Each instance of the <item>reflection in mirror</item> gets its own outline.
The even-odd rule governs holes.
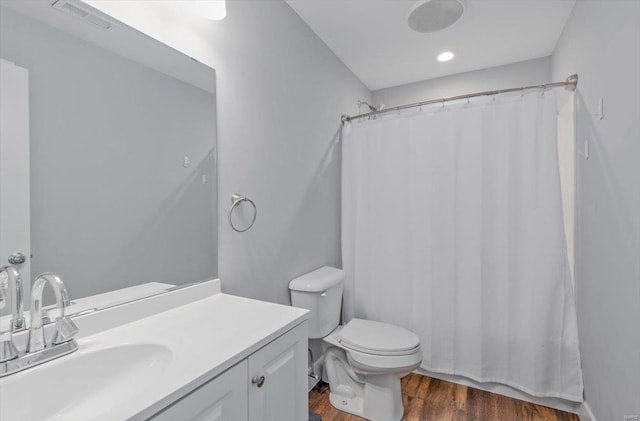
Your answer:
[[[69,3],[94,14],[98,21],[83,19],[51,6],[51,1],[1,1],[0,6],[0,58],[28,72],[28,138],[30,155],[24,165],[30,165],[30,205],[30,238],[32,258],[17,267],[32,278],[42,272],[52,272],[63,278],[73,302],[84,303],[75,310],[104,306],[155,293],[174,286],[217,277],[217,215],[215,75],[214,70],[78,2]],[[2,254],[13,246],[2,243]],[[2,255],[0,265],[6,265],[7,256]],[[25,279],[26,294],[30,280]]]

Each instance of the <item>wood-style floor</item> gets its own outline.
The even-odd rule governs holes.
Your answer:
[[[578,421],[578,417],[573,414],[515,399],[448,382],[412,373],[402,379],[402,391],[405,414],[402,420],[457,421],[461,420],[478,421]],[[309,410],[322,416],[322,421],[362,421],[362,418],[335,409],[329,402],[329,388],[327,384],[321,383],[309,393]]]

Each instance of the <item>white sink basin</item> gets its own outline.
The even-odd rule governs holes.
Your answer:
[[[0,417],[1,421],[26,420],[87,420],[87,414],[108,414],[111,410],[135,398],[136,394],[158,380],[164,370],[172,361],[172,353],[167,347],[153,344],[126,344],[113,347],[81,350],[50,362],[0,379]]]

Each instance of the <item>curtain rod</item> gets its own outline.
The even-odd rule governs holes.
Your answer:
[[[558,87],[563,87],[569,91],[575,91],[578,81],[578,74],[572,74],[563,82],[558,82],[514,88],[488,91],[435,99],[388,108],[378,111],[374,111],[353,116],[343,115],[341,117],[342,124],[357,119],[379,115],[394,111],[399,111],[405,109],[439,103],[445,104],[445,102],[482,96],[490,96],[499,94],[519,91],[523,91],[531,89],[548,89]]]

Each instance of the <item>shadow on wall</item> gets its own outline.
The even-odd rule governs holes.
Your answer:
[[[216,163],[214,149],[210,149],[199,163],[191,169],[190,173],[177,188],[169,192],[153,213],[149,214],[137,233],[126,233],[131,236],[116,239],[121,246],[117,255],[105,256],[98,254],[91,250],[85,258],[94,259],[91,263],[96,268],[92,274],[93,278],[74,279],[66,284],[72,299],[98,294],[149,282],[161,282],[181,284],[216,278],[218,273],[217,256],[217,222],[215,217],[217,208]],[[195,220],[208,222],[207,226],[192,224],[180,224],[186,214]],[[47,288],[44,293],[44,302],[48,305],[56,302],[51,289]],[[193,279],[185,279],[185,267],[188,267]],[[207,177],[207,183],[202,185],[202,175]],[[123,184],[120,189],[132,188]],[[66,272],[60,271],[60,275],[64,278]],[[157,277],[160,271],[163,278]]]
[[[584,199],[578,204],[579,216],[578,225],[583,225],[585,215],[598,219],[605,215],[615,215],[615,218],[606,218],[606,225],[594,226],[582,226],[578,232],[583,234],[588,231],[596,229],[604,229],[609,233],[602,237],[612,240],[611,244],[602,245],[607,248],[611,247],[617,249],[614,255],[621,260],[616,264],[624,264],[628,267],[634,265],[637,258],[633,253],[635,240],[633,234],[625,222],[633,220],[634,216],[620,180],[617,180],[613,169],[615,165],[609,156],[596,127],[596,116],[589,113],[589,109],[582,95],[578,92],[577,98],[578,104],[577,128],[578,178],[578,198]],[[587,172],[585,166],[595,168]],[[596,197],[592,197],[595,191],[600,194]],[[616,238],[622,242],[615,242]]]
[[[261,209],[261,204],[257,202],[258,214],[255,226],[245,233],[238,235],[247,235],[244,250],[251,271],[249,275],[252,279],[262,280],[265,273],[284,273],[280,289],[276,291],[269,287],[262,291],[255,290],[252,296],[272,302],[285,302],[279,298],[286,294],[286,300],[290,304],[288,285],[289,280],[323,265],[340,266],[341,258],[339,241],[340,235],[341,147],[341,128],[339,127],[334,133],[316,164],[302,195],[288,195],[287,191],[276,191],[280,198],[275,209]],[[283,226],[283,230],[268,247],[259,247],[257,242],[251,241],[250,236],[254,235],[259,236],[266,225],[279,223],[265,219],[270,215],[279,214],[276,218]],[[321,254],[308,252],[310,242],[328,245]],[[220,221],[228,225],[228,208],[223,204],[220,209]],[[327,212],[326,203],[332,204],[330,209],[339,223],[334,224],[332,218],[327,218],[320,212]],[[251,210],[245,208],[242,215],[245,220],[250,217]],[[319,224],[327,225],[325,230],[319,230]],[[273,267],[259,266],[260,261]]]
[[[112,283],[99,283],[107,286],[109,290],[146,282],[184,283],[211,279],[217,277],[217,223],[216,219],[217,199],[215,168],[215,149],[210,149],[197,165],[192,167],[191,171],[178,188],[170,192],[154,213],[149,215],[146,222],[132,240],[123,246],[120,254],[114,258],[107,273],[118,273],[119,268],[127,266],[133,255],[139,262],[140,273],[130,277],[121,273],[114,278]],[[161,279],[146,279],[145,275],[148,265],[163,265],[165,277]],[[207,221],[207,226],[199,226],[195,224],[180,224],[186,214],[194,220]],[[188,266],[192,269],[193,279],[184,279],[183,268]],[[206,185],[202,181],[203,174],[207,179]],[[154,244],[154,248],[149,250],[149,244]],[[210,247],[200,247],[205,243]],[[194,241],[198,236],[202,240]],[[200,244],[196,249],[193,244]]]
[[[630,268],[638,265],[637,246],[634,231],[630,225],[636,216],[631,210],[630,198],[623,187],[628,181],[616,176],[616,165],[604,144],[605,141],[618,142],[626,139],[603,139],[598,132],[598,117],[593,115],[582,95],[577,91],[578,110],[577,117],[577,166],[576,265],[576,301],[581,353],[584,373],[586,401],[613,398],[610,385],[595,376],[604,361],[608,361],[606,369],[619,384],[633,385],[635,373],[624,365],[624,361],[633,361],[637,356],[637,349],[622,344],[621,339],[627,336],[627,326],[633,326],[637,317],[636,303],[628,293],[630,284],[638,280],[623,278]],[[629,397],[632,402],[634,390],[628,388]],[[629,354],[622,358],[621,353]],[[618,397],[620,402],[626,401]]]
[[[315,269],[319,266],[311,267],[317,259],[307,258],[302,254],[304,243],[302,239],[318,237],[318,234],[314,228],[314,221],[309,219],[308,215],[313,215],[315,205],[313,199],[317,197],[323,198],[333,197],[334,211],[338,216],[338,224],[333,229],[334,233],[324,232],[328,240],[319,242],[327,243],[329,238],[340,238],[341,190],[341,128],[337,129],[313,172],[312,182],[306,191],[305,195],[301,197],[292,215],[291,222],[283,238],[299,238],[302,243],[286,242],[281,245],[280,256],[296,256],[299,263],[296,267],[303,268],[301,272],[296,274],[293,278]],[[341,266],[341,256],[339,242],[336,250],[328,250],[327,252],[333,254],[336,259],[332,262],[326,262],[322,264]],[[329,174],[337,174],[335,178],[325,177]]]

